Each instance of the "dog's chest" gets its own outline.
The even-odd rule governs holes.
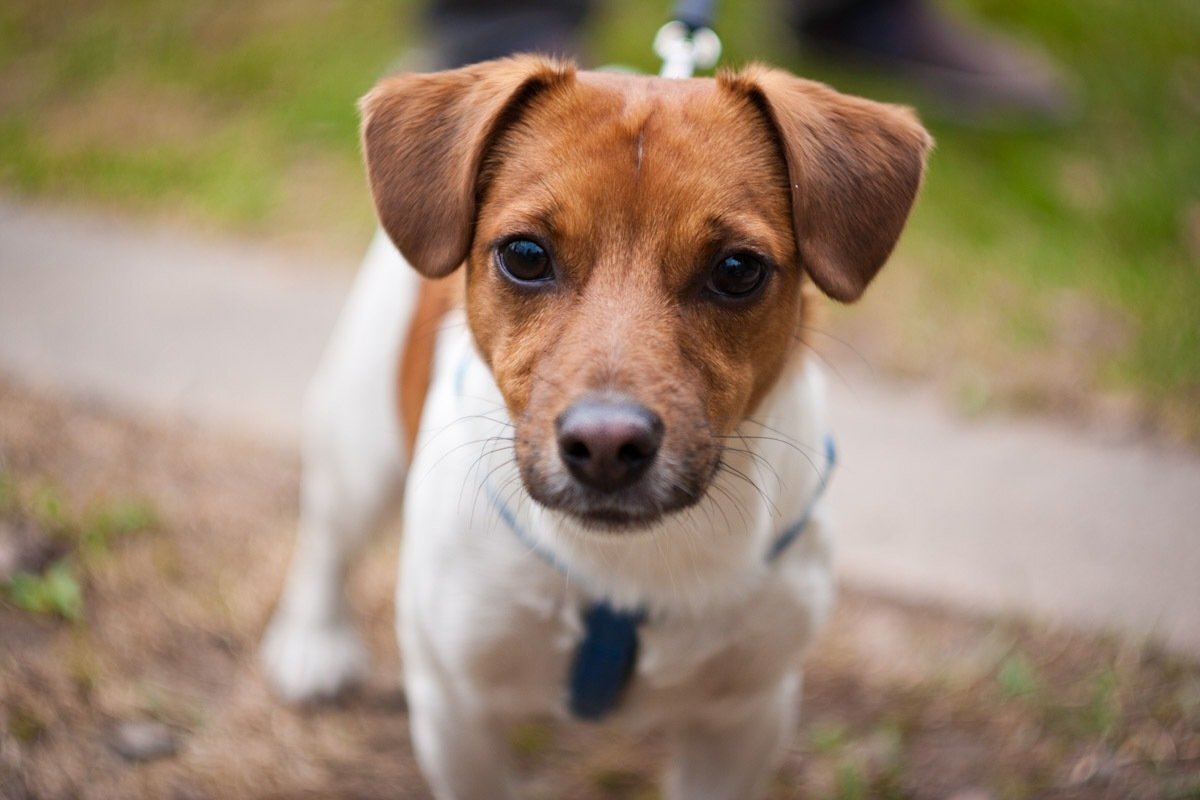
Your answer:
[[[715,714],[755,699],[762,690],[796,668],[798,654],[823,616],[822,586],[809,585],[805,577],[786,573],[739,600],[696,612],[679,609],[651,612],[637,630],[638,654],[634,674],[613,716],[649,722],[699,706]],[[508,714],[559,713],[566,707],[570,668],[585,629],[582,620],[588,600],[556,574],[532,580],[527,572],[527,591],[507,591],[499,587],[478,597],[474,620],[462,622],[474,632],[460,653],[470,681],[495,711]]]

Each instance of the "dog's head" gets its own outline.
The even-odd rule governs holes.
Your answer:
[[[427,277],[442,277],[466,263],[467,311],[476,344],[493,372],[516,427],[516,456],[524,484],[535,501],[610,529],[648,524],[703,497],[720,462],[723,441],[766,395],[794,351],[807,281],[841,302],[857,299],[891,253],[918,191],[931,139],[910,111],[839,94],[825,86],[759,66],[709,79],[681,81],[577,71],[569,64],[525,56],[438,73],[405,75],[385,80],[362,101],[365,158],[380,222],[407,260]]]

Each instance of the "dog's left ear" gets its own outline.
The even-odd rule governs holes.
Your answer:
[[[845,302],[857,300],[889,256],[901,232],[921,184],[927,155],[934,142],[910,109],[840,94],[827,86],[761,66],[752,66],[741,72],[720,75],[722,84],[747,96],[773,123],[787,162],[796,239],[803,265],[819,288],[832,298]]]
[[[572,63],[527,55],[481,63],[443,72],[406,74],[385,79],[360,101],[363,149],[370,186],[381,225],[410,264],[427,277],[442,277],[457,268],[467,256],[474,226],[477,176],[488,148],[502,129],[537,92],[571,79],[575,69]]]

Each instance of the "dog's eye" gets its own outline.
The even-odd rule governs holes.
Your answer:
[[[725,256],[716,264],[711,273],[707,287],[713,293],[721,297],[738,299],[747,297],[755,292],[766,281],[767,269],[759,259],[749,254],[742,253]]]
[[[526,239],[513,239],[499,247],[497,253],[499,265],[506,274],[518,282],[536,282],[548,280],[553,277],[552,265],[548,254],[544,248],[536,242]]]

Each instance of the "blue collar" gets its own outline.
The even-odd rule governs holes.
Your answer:
[[[806,508],[800,517],[778,535],[766,553],[765,560],[769,563],[776,561],[779,557],[802,532],[807,529],[815,509],[826,490],[837,462],[837,453],[832,435],[826,435],[824,442],[825,450],[825,470],[820,474],[819,482]]]
[[[647,619],[644,607],[633,611],[615,609],[605,598],[587,605],[583,613],[584,633],[573,657],[568,680],[569,696],[568,706],[574,715],[584,720],[599,720],[615,709],[634,673],[639,646],[638,628]],[[775,562],[808,527],[816,507],[824,494],[836,463],[836,451],[832,437],[825,438],[825,467],[815,491],[802,515],[775,537],[763,558],[769,564]],[[520,541],[556,570],[569,575],[567,566],[535,542],[521,526],[508,506],[488,487],[492,502],[502,520]]]

